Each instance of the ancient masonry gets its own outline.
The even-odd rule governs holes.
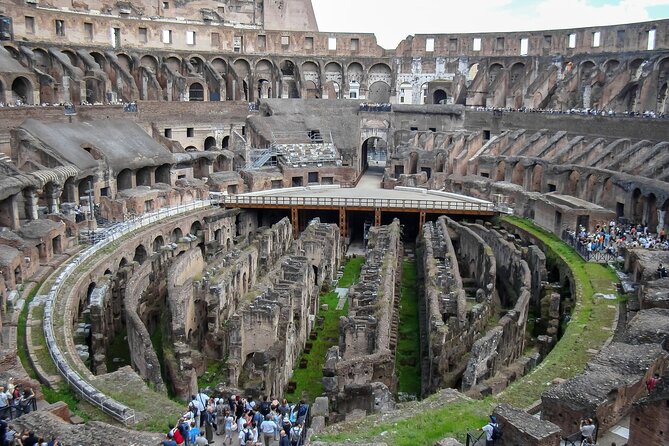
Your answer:
[[[651,234],[669,230],[669,20],[587,28],[502,33],[409,35],[394,49],[381,49],[373,34],[320,32],[309,0],[253,1],[200,1],[0,0],[0,309],[13,334],[27,289],[49,277],[30,311],[43,305],[45,345],[61,372],[81,395],[124,422],[144,416],[92,386],[121,366],[121,375],[187,398],[212,360],[222,363],[223,387],[252,395],[281,395],[315,325],[320,292],[332,285],[348,244],[369,239],[361,281],[349,290],[349,314],[341,319],[339,344],[328,352],[322,378],[330,402],[321,412],[333,422],[353,413],[387,411],[395,406],[399,294],[405,243],[415,244],[418,276],[423,397],[450,385],[475,397],[498,393],[541,362],[559,340],[575,303],[575,281],[569,268],[532,235],[508,224],[469,220],[415,205],[429,195],[452,198],[465,193],[470,210],[493,201],[496,210],[523,216],[561,238],[579,226],[591,231],[614,220],[646,226]],[[501,406],[495,412],[506,425],[505,442],[533,445],[557,444],[559,435],[577,431],[580,417],[593,416],[603,430],[630,413],[630,445],[667,443],[668,279],[656,275],[659,264],[669,265],[667,251],[621,248],[629,299],[608,345],[595,354],[585,373],[549,388],[542,396],[541,421],[516,408]],[[317,208],[267,204],[286,193],[351,189],[376,168],[380,199],[399,191],[418,197],[396,213],[381,205],[352,211],[339,203]],[[90,444],[90,438],[135,438],[148,444],[158,441],[149,434],[134,434],[97,423],[63,429],[52,416],[38,412],[17,421],[16,427],[39,427]],[[665,377],[657,392],[646,396],[644,382],[655,372]],[[122,343],[128,358],[116,353]],[[67,417],[62,406],[51,410]]]

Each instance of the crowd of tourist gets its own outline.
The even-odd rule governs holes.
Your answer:
[[[306,431],[305,425],[309,407],[303,400],[296,404],[290,404],[285,398],[281,401],[264,397],[258,403],[251,397],[245,398],[238,395],[231,395],[227,397],[212,397],[202,391],[192,396],[185,413],[178,418],[175,424],[169,426],[161,446],[203,446],[215,444],[215,436],[222,439],[222,444],[228,446],[268,446],[272,445],[287,446],[302,446]]]
[[[618,224],[614,221],[610,221],[609,225],[597,225],[594,231],[587,231],[585,227],[580,226],[578,230],[567,230],[566,234],[568,239],[572,244],[576,244],[580,251],[588,253],[597,252],[605,252],[611,255],[618,256],[622,247],[637,248],[642,248],[654,250],[669,250],[669,240],[663,227],[658,233],[650,233],[648,226],[638,225],[624,225]]]
[[[616,117],[646,118],[655,119],[665,119],[669,118],[669,114],[663,113],[658,113],[648,110],[643,112],[631,111],[618,112],[608,109],[586,108],[573,108],[565,110],[532,108],[524,107],[520,108],[502,107],[487,107],[475,106],[471,108],[477,111],[505,112],[530,113],[569,115],[593,116]]]

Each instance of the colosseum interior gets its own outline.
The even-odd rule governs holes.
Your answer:
[[[600,444],[669,445],[669,280],[665,267],[669,258],[669,19],[611,26],[524,32],[408,35],[395,49],[382,49],[373,33],[319,32],[311,0],[170,0],[164,1],[0,0],[0,294],[1,326],[0,384],[35,389],[36,411],[0,407],[15,431],[27,429],[72,445],[161,444],[169,421],[176,422],[193,394],[304,399],[310,406],[300,444],[485,444],[477,430],[493,412],[504,429],[503,445],[554,446],[574,443],[582,418],[595,419]],[[411,442],[420,416],[430,419],[434,432]],[[453,428],[456,416],[471,424]]]

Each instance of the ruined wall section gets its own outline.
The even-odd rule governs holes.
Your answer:
[[[360,386],[367,386],[379,381],[393,393],[396,387],[395,362],[395,351],[397,340],[397,332],[402,251],[400,220],[394,220],[390,225],[371,228],[365,262],[362,269],[359,282],[349,290],[349,315],[340,319],[340,337],[336,363],[334,367],[336,387],[331,390],[338,393],[337,400],[342,404],[351,397],[346,388]]]
[[[334,225],[321,223],[317,218],[311,222],[298,241],[290,246],[290,251],[278,259],[262,280],[249,291],[238,309],[228,322],[228,370],[231,385],[243,388],[255,393],[280,394],[292,375],[292,371],[313,327],[319,304],[319,294],[322,285],[331,281],[338,267],[341,241],[338,228]],[[292,240],[292,229],[287,219],[281,221],[285,224],[287,240]]]
[[[429,394],[437,388],[456,385],[466,367],[470,349],[478,337],[482,334],[495,310],[497,297],[495,287],[496,263],[490,247],[471,230],[445,217],[440,217],[437,222],[424,225],[419,247],[423,279],[423,304],[426,309],[426,320],[422,321],[422,326],[429,343],[423,352],[424,362],[428,366],[423,373],[423,394]]]
[[[498,289],[503,307],[514,306],[499,321],[499,323],[473,344],[466,370],[462,379],[462,390],[468,390],[482,380],[491,377],[503,367],[508,365],[522,355],[524,350],[526,325],[531,298],[532,274],[527,263],[523,258],[522,252],[511,242],[505,239],[503,234],[479,225],[465,225],[473,231],[492,248],[499,270],[497,276],[498,284],[502,284],[502,289]]]

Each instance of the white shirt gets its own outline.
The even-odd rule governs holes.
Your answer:
[[[492,440],[493,428],[493,424],[491,423],[489,423],[484,426],[483,426],[482,430],[486,433],[486,440]]]

